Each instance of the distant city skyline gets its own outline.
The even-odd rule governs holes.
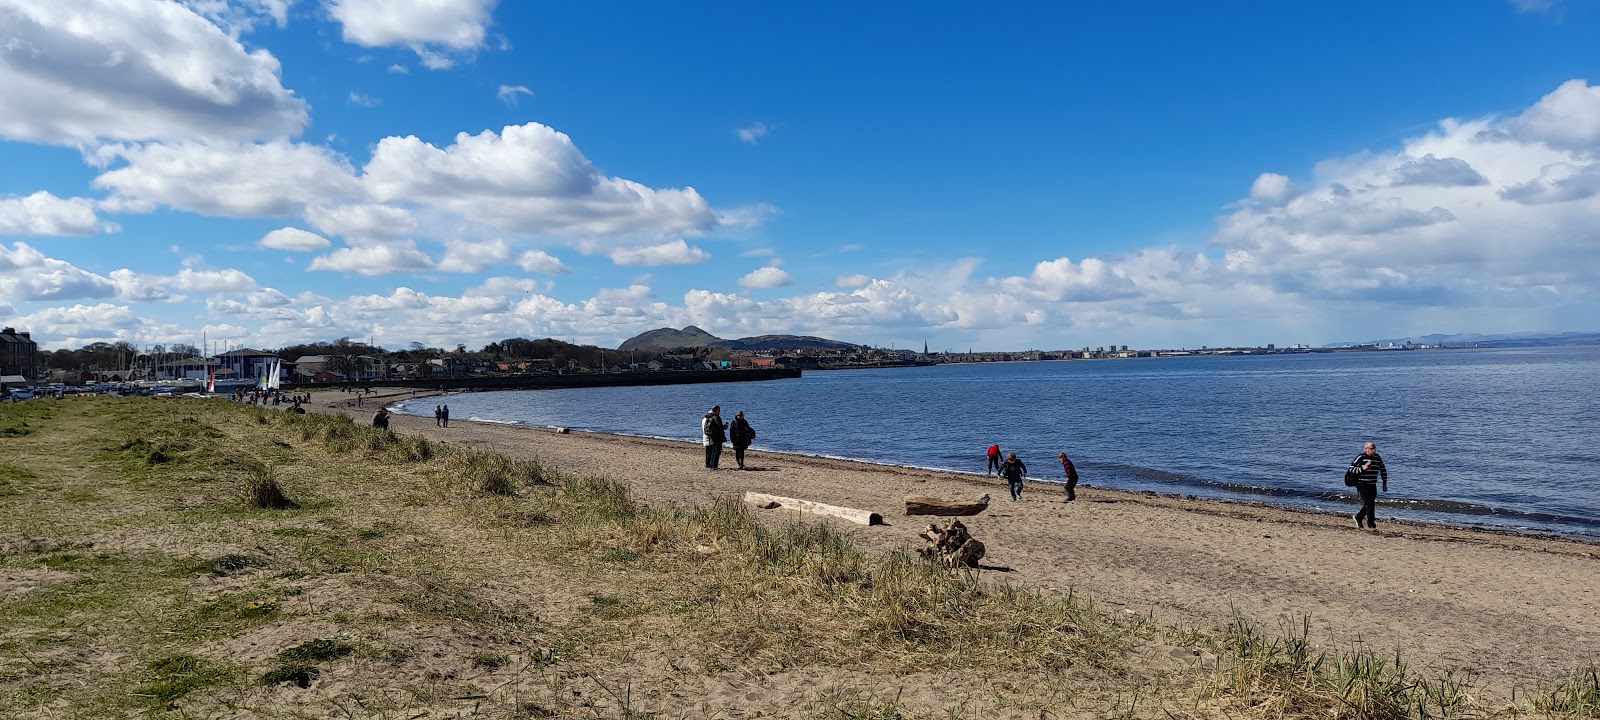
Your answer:
[[[863,345],[989,350],[1099,347],[1108,336],[1135,348],[1314,345],[1446,333],[1594,331],[1600,302],[1600,5],[1559,0],[1505,0],[1450,5],[1229,3],[1061,4],[1030,6],[697,3],[691,6],[510,3],[497,0],[0,0],[0,265],[0,318],[49,350],[115,341],[272,347],[350,337],[377,343],[475,347],[509,337],[549,337],[608,348],[651,328],[697,325],[719,336],[814,335]]]

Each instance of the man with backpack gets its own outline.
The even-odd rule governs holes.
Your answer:
[[[714,405],[704,416],[702,422],[703,444],[705,448],[705,466],[709,469],[717,469],[723,444],[726,440],[725,424],[720,415],[720,405]]]
[[[1355,486],[1362,503],[1360,511],[1353,516],[1358,528],[1362,527],[1364,517],[1367,528],[1375,528],[1375,501],[1378,491],[1378,483],[1381,476],[1383,492],[1387,492],[1387,472],[1383,460],[1378,454],[1374,442],[1365,442],[1362,454],[1358,455],[1351,463],[1351,468],[1360,470]]]

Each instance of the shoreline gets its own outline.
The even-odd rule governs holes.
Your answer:
[[[753,491],[877,511],[887,524],[868,527],[779,511],[750,510],[768,522],[828,522],[867,552],[914,551],[923,544],[916,534],[937,518],[903,515],[904,495],[973,499],[989,493],[989,509],[962,520],[988,548],[983,573],[997,581],[1054,593],[1088,594],[1099,603],[1186,627],[1217,628],[1241,616],[1268,628],[1309,623],[1312,639],[1331,648],[1400,649],[1408,662],[1423,667],[1472,670],[1497,691],[1553,680],[1600,660],[1600,545],[1569,539],[1379,518],[1379,530],[1357,530],[1347,516],[1279,507],[1256,501],[1238,502],[1081,486],[1077,502],[1065,503],[1058,485],[1028,484],[1021,502],[1008,502],[1002,482],[978,476],[799,454],[749,450],[750,471],[705,469],[698,443],[584,431],[563,434],[530,426],[461,421],[446,428],[430,426],[423,416],[392,414],[391,430],[448,444],[533,459],[570,474],[604,476],[623,483],[645,502],[700,506]],[[364,423],[376,406],[341,408],[343,398],[313,397],[318,412],[353,412]],[[383,403],[412,395],[367,396]],[[732,452],[723,453],[724,468],[733,464]]]
[[[1359,506],[1348,498],[1342,502],[1331,494],[1322,497],[1304,496],[1331,504],[1347,505],[1350,510],[1321,508],[1308,504],[1299,505],[1248,498],[1252,493],[1237,489],[1230,491],[1241,497],[1224,496],[1228,489],[1218,490],[1205,486],[1177,491],[1123,488],[1081,483],[1076,487],[1134,496],[1162,497],[1179,501],[1265,507],[1326,518],[1346,519]],[[1572,542],[1600,547],[1600,534],[1565,533],[1560,531],[1531,528],[1471,524],[1464,522],[1389,517],[1387,523],[1419,528],[1435,527],[1463,531]],[[987,475],[973,471],[789,450],[774,450],[751,446],[750,451],[812,459],[829,460],[969,478],[974,484],[981,484]],[[1391,499],[1379,497],[1378,510],[1430,513],[1437,515],[1492,516],[1500,513],[1452,513],[1447,510],[1398,507],[1405,502],[1432,502],[1428,499],[1404,498]],[[695,440],[605,430],[564,428],[573,433],[675,443],[699,447]],[[440,393],[436,388],[412,388],[417,394],[391,393],[366,396],[371,399],[394,398],[407,400],[446,397],[455,392],[465,393],[481,391],[475,388]],[[527,424],[515,421],[460,418],[455,422],[468,422],[538,431],[552,430],[560,426]],[[1060,488],[1064,483],[1058,480],[1029,478],[1024,481],[1029,488]],[[396,413],[426,420],[427,415]],[[731,445],[725,449],[725,457],[732,457]],[[1573,524],[1582,519],[1567,519]],[[1275,495],[1263,491],[1260,495]]]

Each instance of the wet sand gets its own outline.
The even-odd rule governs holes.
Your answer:
[[[885,550],[921,547],[917,534],[934,518],[905,516],[903,496],[911,494],[970,499],[991,495],[989,510],[963,521],[989,549],[984,562],[989,579],[1058,592],[1075,591],[1117,608],[1192,627],[1213,628],[1239,615],[1268,627],[1298,625],[1309,615],[1313,638],[1338,648],[1400,649],[1414,668],[1473,670],[1481,687],[1497,692],[1559,678],[1600,658],[1600,545],[1471,529],[1383,520],[1377,530],[1358,530],[1348,515],[1305,512],[1253,504],[1125,492],[1079,485],[1077,502],[1066,503],[1060,485],[1030,482],[1020,502],[1011,502],[1000,479],[754,450],[747,454],[748,471],[734,469],[732,449],[724,451],[721,471],[706,470],[699,444],[593,433],[558,434],[546,429],[460,421],[439,429],[430,417],[393,415],[391,429],[448,443],[540,460],[569,473],[601,475],[626,482],[639,497],[654,503],[701,503],[755,491],[880,512],[888,525],[868,527],[828,519],[866,549]],[[313,410],[348,413],[365,423],[377,406],[370,396],[361,409],[345,407],[351,395],[316,392]],[[797,518],[782,510],[754,510],[779,522]],[[684,422],[694,427],[699,414],[690,410]],[[1025,458],[1049,466],[1054,458]],[[410,392],[377,397],[411,397]]]

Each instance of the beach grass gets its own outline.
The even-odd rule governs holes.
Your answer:
[[[1484,716],[1596,717],[1600,690],[1593,668],[1510,704],[1482,705],[1467,674],[1418,674],[1395,653],[1319,647],[1304,624],[1268,631],[1244,617],[1223,628],[1178,628],[1100,606],[1084,593],[1047,593],[970,570],[951,570],[911,553],[867,553],[825,525],[762,523],[733,498],[697,506],[643,504],[619,482],[365,426],[340,415],[301,415],[216,401],[78,398],[0,407],[8,451],[0,475],[0,716],[25,718],[147,716],[374,717],[702,717],[726,703],[745,716],[841,718],[1006,717],[1215,717],[1426,718]]]

